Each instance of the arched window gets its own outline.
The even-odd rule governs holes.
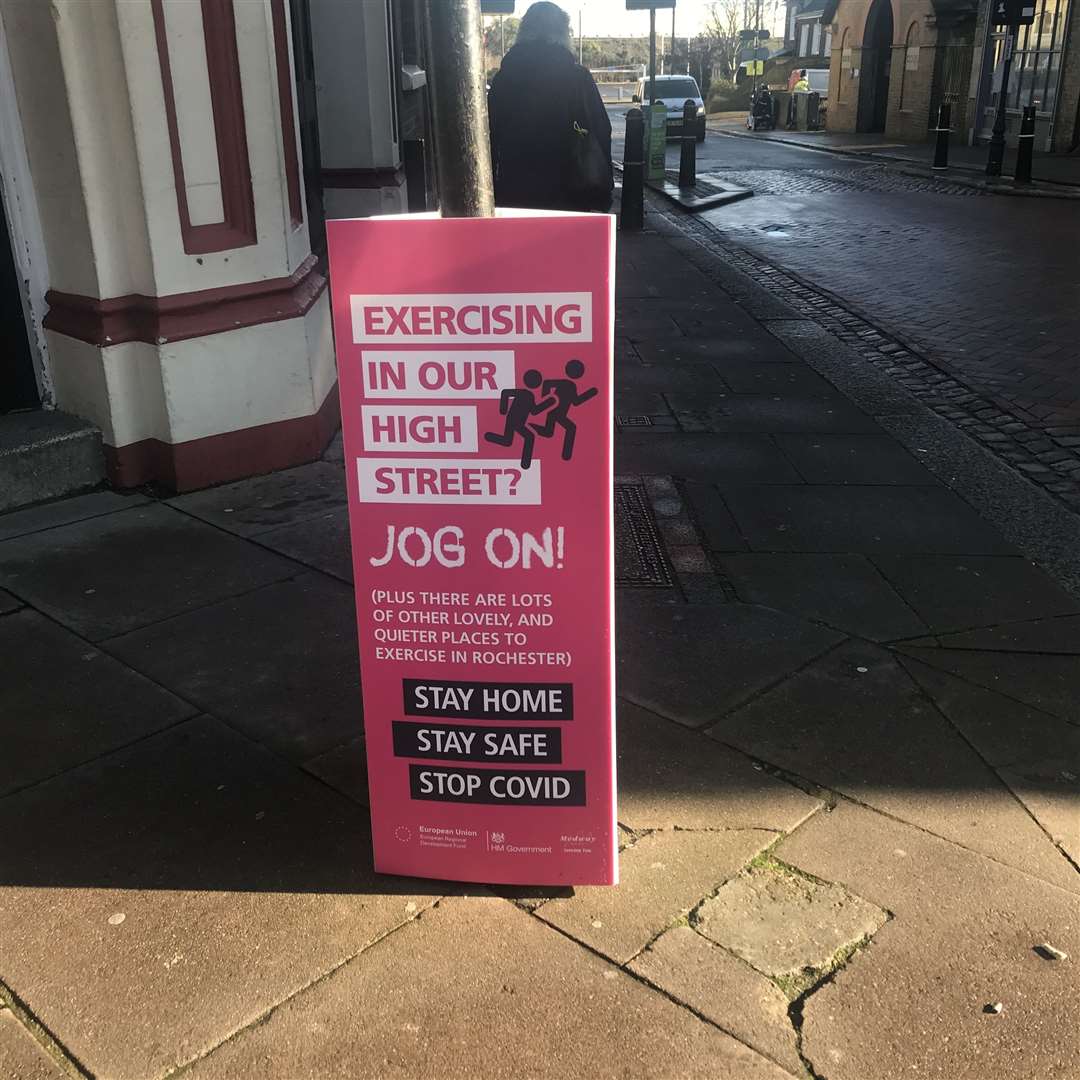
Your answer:
[[[904,63],[901,75],[901,81],[899,101],[899,109],[902,111],[910,108],[910,98],[914,81],[913,74],[918,71],[920,49],[918,24],[913,22],[908,29],[904,47]]]
[[[837,99],[838,103],[845,101],[847,95],[848,85],[851,77],[852,55],[852,49],[850,41],[850,28],[845,28],[841,34],[840,67],[837,85]]]

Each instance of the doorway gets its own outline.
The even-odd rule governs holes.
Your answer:
[[[22,299],[22,294],[2,198],[0,198],[0,413],[36,408],[40,405]]]
[[[868,15],[863,37],[861,64],[860,93],[857,127],[858,132],[884,132],[886,127],[891,69],[894,27],[891,0],[875,0]]]

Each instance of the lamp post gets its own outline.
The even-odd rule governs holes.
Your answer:
[[[1004,47],[1004,55],[1001,85],[986,167],[986,175],[992,177],[1001,176],[1005,149],[1006,112],[1009,81],[1015,43],[1019,29],[1018,25],[1011,23],[1007,26]]]
[[[426,0],[426,31],[429,59],[429,81],[442,213],[444,217],[486,217],[494,214],[494,198],[484,74],[480,0]]]

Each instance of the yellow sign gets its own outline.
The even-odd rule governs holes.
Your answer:
[[[743,65],[748,75],[763,75],[764,71],[764,61],[758,60],[745,61]]]

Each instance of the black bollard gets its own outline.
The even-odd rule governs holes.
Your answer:
[[[1030,105],[1023,108],[1021,127],[1018,139],[1016,163],[1014,173],[1014,185],[1029,185],[1032,180],[1032,169],[1033,151],[1035,136],[1035,115],[1036,109],[1034,105]]]
[[[936,170],[942,170],[948,167],[949,140],[951,116],[951,105],[943,102],[939,107],[938,120],[934,158],[932,168]]]
[[[620,229],[626,231],[638,231],[644,227],[644,120],[642,110],[633,107],[626,115],[626,132],[624,150],[622,195],[621,202]]]
[[[688,99],[684,102],[679,179],[679,188],[693,188],[696,183],[696,134],[697,106],[693,100]]]

